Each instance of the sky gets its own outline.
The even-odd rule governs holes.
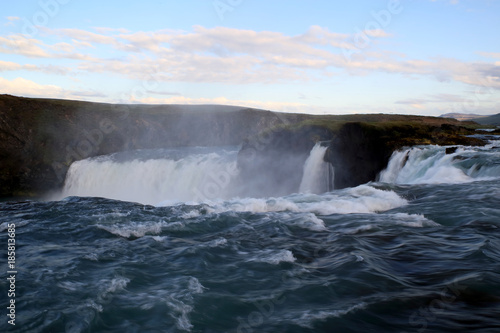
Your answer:
[[[25,0],[0,2],[0,93],[29,97],[57,98],[112,103],[182,104],[220,104],[246,106],[276,111],[322,114],[381,113],[433,115],[455,112],[460,113],[493,114],[500,112],[500,0],[365,0],[351,1],[313,0],[183,0],[102,1],[86,0]]]

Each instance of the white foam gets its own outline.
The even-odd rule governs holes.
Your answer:
[[[405,226],[418,228],[425,227],[433,227],[440,226],[440,224],[428,219],[424,216],[419,214],[396,213],[395,214],[391,214],[387,215],[394,218],[394,223],[398,225],[403,225]]]
[[[94,252],[87,254],[82,258],[93,261],[98,261],[99,257],[97,253]]]
[[[234,199],[227,201],[220,201],[213,203],[211,209],[207,209],[208,212],[221,213],[230,211],[241,212],[263,213],[272,212],[295,212],[312,213],[322,215],[359,213],[372,213],[385,211],[406,205],[407,201],[399,196],[394,192],[377,189],[368,185],[360,185],[358,187],[326,193],[320,195],[310,194],[295,194],[290,196],[277,198],[248,198]],[[308,222],[318,225],[321,228],[322,223],[317,220]]]
[[[311,213],[306,213],[308,214],[301,215],[295,220],[290,224],[295,225],[311,230],[316,231],[323,231],[327,230],[323,220],[322,220],[315,215]]]
[[[200,294],[204,292],[205,287],[200,283],[198,279],[194,277],[190,277],[188,283],[188,290],[192,293],[196,294]]]
[[[357,187],[344,190],[338,193],[329,193],[324,196],[324,200],[311,203],[306,203],[302,205],[307,211],[322,215],[361,213],[371,213],[380,212],[396,208],[407,204],[406,200],[398,196],[395,192],[379,190],[367,185],[362,185]]]
[[[153,236],[152,239],[156,241],[161,243],[162,242],[163,242],[169,238],[166,236]]]
[[[147,234],[151,234],[156,235],[160,233],[164,224],[163,222],[134,222],[127,224],[124,223],[120,224],[106,225],[97,224],[98,228],[106,231],[118,236],[126,238],[135,237],[139,238],[143,237]]]
[[[201,284],[197,278],[193,277],[188,277],[187,285],[186,289],[181,290],[177,290],[167,295],[165,302],[170,308],[172,311],[168,314],[176,321],[176,326],[179,330],[190,331],[193,326],[189,319],[189,315],[193,309],[192,302],[193,304],[193,295],[203,293],[206,288]]]
[[[216,239],[209,242],[206,245],[211,248],[219,247],[223,246],[227,244],[227,239],[226,239],[222,237],[217,239]]]
[[[2,222],[4,223],[0,224],[0,232],[2,232],[8,229],[8,225],[12,223],[10,222]]]
[[[180,216],[183,219],[188,219],[195,218],[201,216],[201,213],[197,210],[193,210],[185,213]]]
[[[495,147],[500,147],[500,140],[490,140],[488,144],[483,147],[484,150],[489,150]]]
[[[299,314],[293,316],[289,319],[294,323],[306,328],[311,329],[314,327],[314,323],[318,321],[324,321],[330,318],[338,318],[342,317],[351,312],[366,308],[367,304],[365,302],[361,302],[344,309],[340,309],[332,310],[328,309],[322,310],[308,310]]]
[[[190,331],[193,326],[190,321],[188,315],[193,309],[193,307],[181,301],[174,298],[170,298],[172,299],[166,301],[166,303],[172,311],[169,312],[169,315],[174,319],[176,323],[176,327],[181,330]]]
[[[240,199],[235,199],[227,201],[219,201],[214,207],[214,212],[223,212],[230,211],[243,212],[264,213],[268,212],[291,211],[300,211],[299,207],[293,202],[285,198],[244,198]]]
[[[380,173],[379,180],[383,182],[402,184],[443,184],[447,183],[452,184],[466,183],[478,180],[485,180],[500,177],[500,169],[497,162],[500,158],[500,153],[496,151],[492,152],[483,147],[459,147],[453,154],[445,154],[445,147],[435,146],[420,146],[394,152],[388,164],[387,168]],[[461,165],[461,161],[469,159],[472,161]]]
[[[281,262],[294,262],[296,259],[291,251],[287,250],[268,250],[264,250],[252,256],[251,258],[247,259],[247,261],[251,261],[268,263],[273,265],[277,265]],[[248,254],[242,252],[243,255],[248,256]]]
[[[372,223],[373,224],[367,224],[360,226],[359,226],[352,228],[347,228],[343,230],[342,229],[342,233],[349,234],[355,234],[364,232],[372,230],[377,228],[377,226],[376,225]]]
[[[123,290],[127,286],[130,281],[130,279],[123,277],[119,276],[110,280],[108,279],[104,279],[99,282],[99,284],[101,287],[101,292],[99,293],[97,301],[100,303],[109,299],[110,294]]]

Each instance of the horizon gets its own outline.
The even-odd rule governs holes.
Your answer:
[[[242,105],[220,104],[189,104],[167,103],[163,104],[155,103],[151,104],[145,103],[121,103],[107,102],[105,101],[101,102],[89,100],[84,100],[61,98],[37,97],[20,96],[7,94],[0,94],[0,96],[8,96],[16,98],[22,98],[46,100],[59,100],[73,102],[79,102],[101,104],[136,106],[192,106],[196,107],[211,106],[218,106],[231,108],[252,109],[258,111],[277,113],[296,114],[306,114],[318,116],[334,116],[357,115],[378,115],[401,116],[412,116],[433,117],[442,118],[440,117],[456,119],[461,121],[463,120],[453,117],[443,117],[447,115],[471,115],[478,116],[478,118],[483,117],[494,116],[500,113],[481,115],[470,113],[450,113],[439,115],[423,115],[415,114],[393,113],[386,113],[382,112],[376,113],[338,113],[320,114],[297,112],[275,111],[277,110],[263,109]]]
[[[299,1],[275,2],[232,0],[169,2],[146,1],[135,3],[59,0],[1,3],[0,64],[0,88],[2,94],[35,98],[60,99],[116,104],[221,105],[244,107],[280,112],[314,114],[368,114],[372,113],[433,116],[451,113],[491,115],[500,113],[500,45],[496,32],[500,30],[500,2],[487,0],[358,1],[339,5],[327,1],[305,4]]]

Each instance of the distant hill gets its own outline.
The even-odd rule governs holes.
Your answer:
[[[485,117],[476,118],[472,119],[471,120],[478,123],[478,124],[485,125],[493,125],[500,126],[500,113],[498,114]]]
[[[481,118],[487,116],[484,116],[476,114],[472,114],[456,113],[447,113],[442,115],[439,117],[446,118],[451,118],[456,119],[460,121],[468,121]]]

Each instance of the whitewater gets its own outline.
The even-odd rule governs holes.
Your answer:
[[[351,188],[337,189],[333,181],[336,170],[323,160],[327,146],[317,142],[300,169],[303,178],[296,190],[283,196],[268,198],[253,187],[250,195],[245,192],[252,180],[243,180],[237,165],[238,147],[201,147],[143,150],[111,154],[74,162],[70,167],[62,191],[43,200],[12,201],[0,202],[0,243],[7,244],[9,223],[16,225],[17,259],[16,327],[11,328],[6,319],[0,322],[0,331],[27,332],[457,332],[500,332],[500,137],[492,137],[485,147],[416,146],[395,151],[376,181]],[[5,291],[8,283],[3,275],[0,284]]]

